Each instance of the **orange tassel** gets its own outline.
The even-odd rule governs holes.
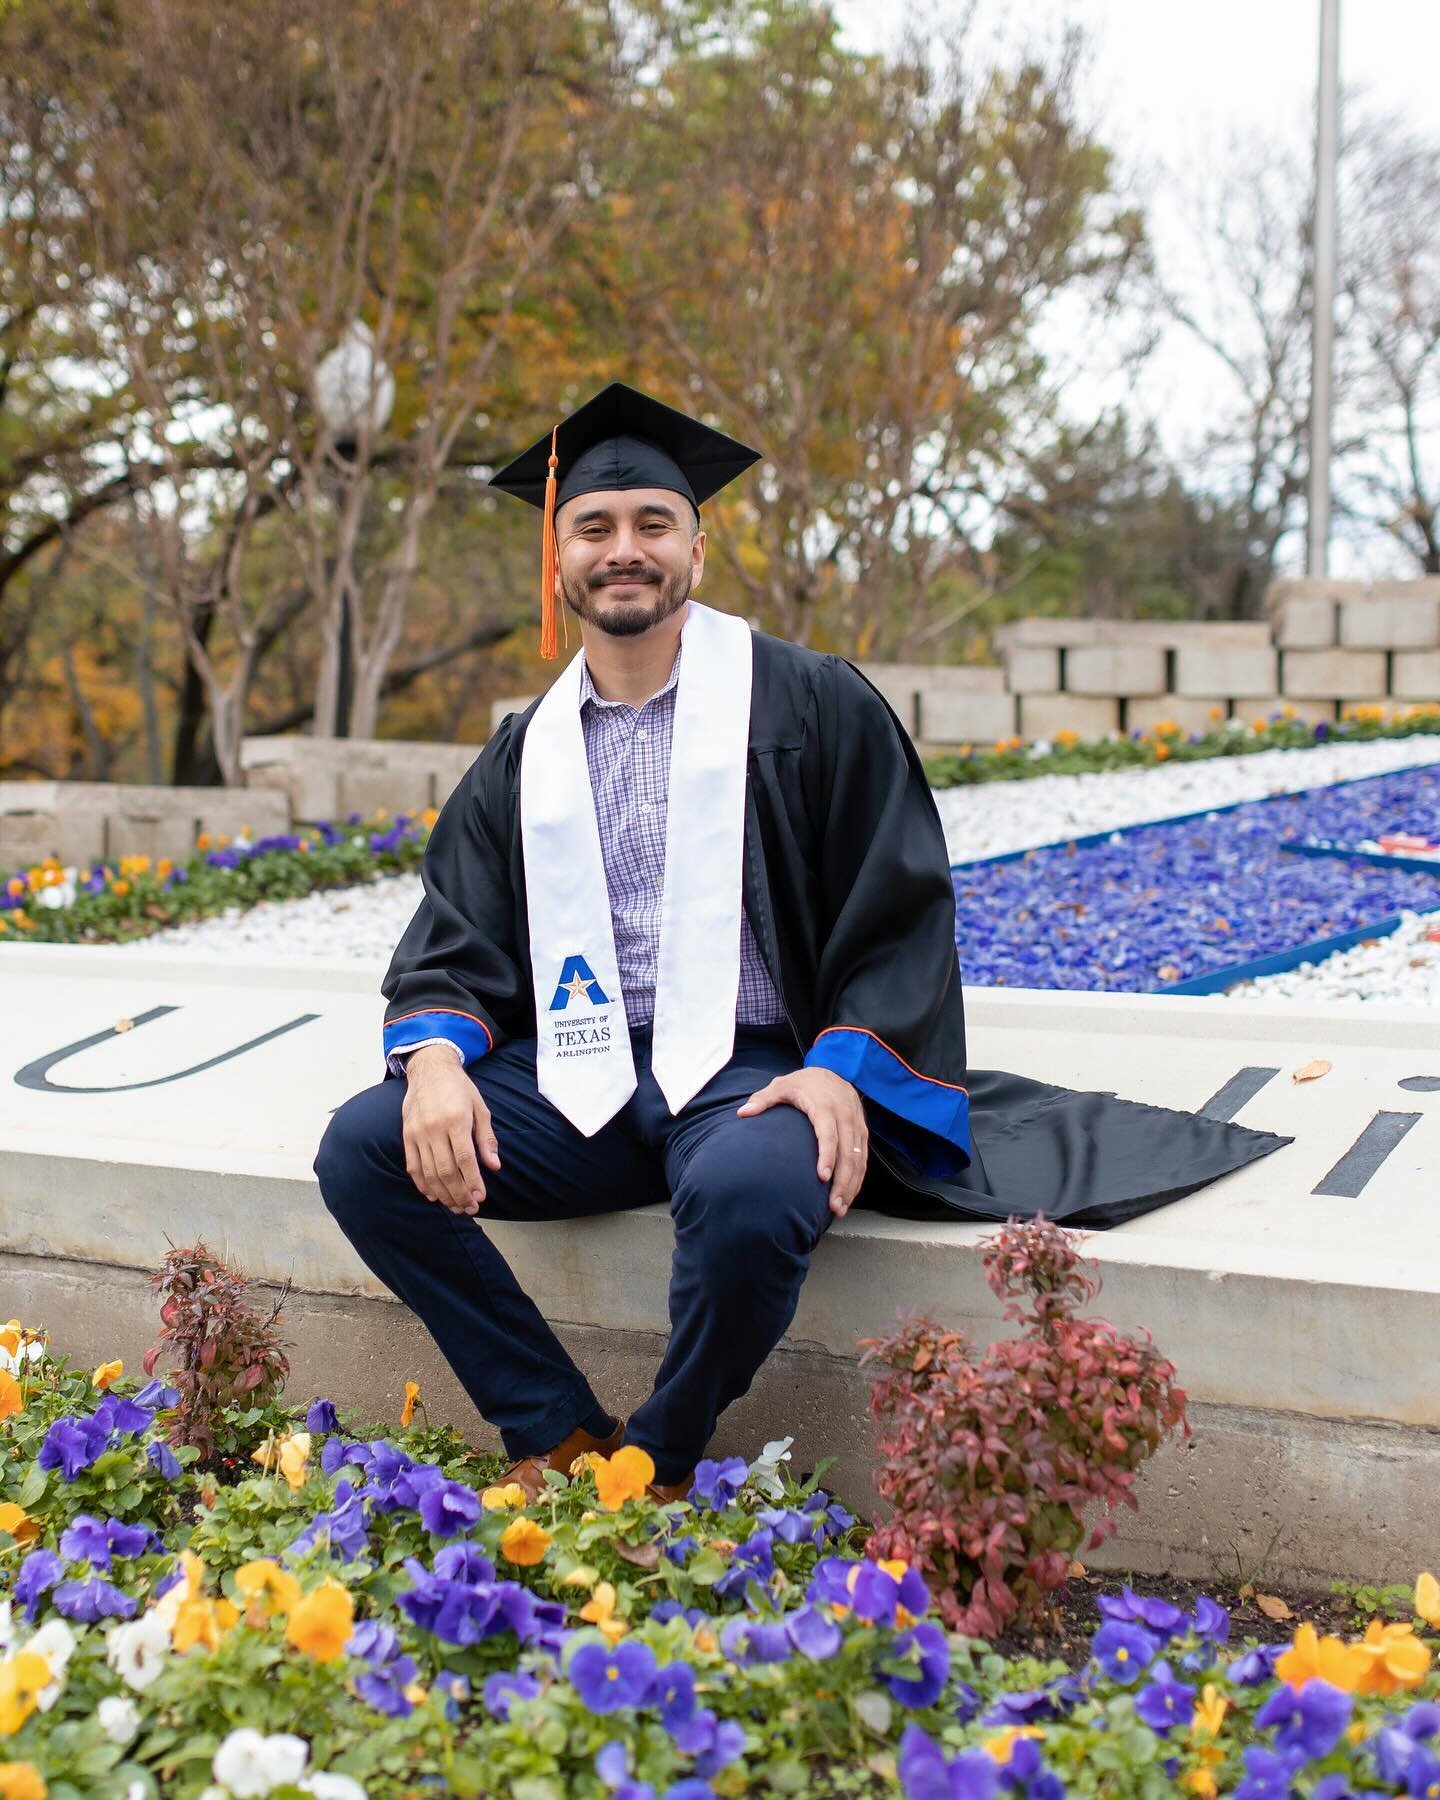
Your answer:
[[[557,426],[552,431],[552,441],[545,488],[542,549],[542,579],[540,653],[543,660],[554,660],[558,655],[557,628],[557,606],[555,596],[556,573],[558,565],[558,545],[555,532],[555,522],[558,457],[556,451]]]

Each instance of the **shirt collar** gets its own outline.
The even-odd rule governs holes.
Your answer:
[[[618,708],[628,707],[628,703],[607,700],[600,696],[593,685],[582,649],[580,689],[580,704],[582,711],[586,705],[592,704],[597,707]],[[683,642],[677,649],[669,678],[663,687],[650,697],[651,700],[659,698],[677,686]],[[629,710],[636,711],[641,710],[632,706]]]

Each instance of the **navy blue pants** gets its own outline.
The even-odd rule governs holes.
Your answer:
[[[737,1027],[734,1057],[677,1116],[672,1116],[650,1072],[649,1028],[631,1033],[639,1086],[622,1110],[593,1137],[586,1139],[537,1091],[534,1040],[507,1043],[468,1068],[491,1113],[503,1167],[483,1172],[487,1196],[475,1216],[458,1215],[419,1194],[405,1170],[401,1120],[405,1081],[388,1077],[336,1110],[314,1162],[325,1204],[364,1262],[425,1324],[480,1413],[499,1430],[511,1458],[549,1450],[601,1408],[593,1391],[483,1229],[485,1219],[555,1221],[667,1202],[676,1231],[669,1296],[670,1336],[650,1397],[630,1416],[624,1438],[652,1455],[660,1483],[681,1481],[704,1453],[721,1412],[743,1394],[793,1318],[813,1250],[830,1222],[829,1184],[816,1177],[817,1140],[807,1117],[788,1105],[742,1120],[735,1111],[754,1092],[801,1062],[787,1027]]]

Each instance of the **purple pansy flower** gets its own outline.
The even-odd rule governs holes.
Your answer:
[[[66,1618],[78,1623],[94,1624],[103,1618],[130,1619],[138,1610],[138,1602],[103,1577],[96,1576],[86,1580],[70,1580],[57,1585],[52,1596],[52,1605]]]
[[[313,1434],[329,1434],[337,1432],[340,1428],[337,1411],[333,1402],[325,1398],[316,1398],[307,1410],[306,1421],[306,1431]]]
[[[752,1579],[766,1585],[774,1571],[773,1552],[773,1534],[763,1526],[737,1547],[724,1574],[713,1585],[713,1593],[722,1598],[744,1596]]]
[[[64,1561],[50,1549],[40,1548],[30,1552],[22,1563],[14,1584],[13,1597],[24,1609],[27,1620],[34,1623],[42,1595],[62,1580],[65,1570]]]
[[[997,1764],[985,1751],[978,1749],[962,1751],[952,1760],[948,1760],[939,1746],[917,1724],[909,1723],[901,1738],[897,1770],[905,1800],[992,1800],[1000,1788],[1000,1774]]]
[[[704,1458],[697,1464],[689,1496],[692,1503],[705,1505],[718,1512],[726,1509],[744,1484],[748,1474],[748,1465],[742,1458],[733,1457],[721,1462]]]
[[[887,1661],[892,1657],[906,1657],[908,1667],[902,1672],[891,1670],[882,1676],[893,1698],[905,1705],[917,1709],[933,1706],[943,1690],[949,1673],[949,1653],[945,1633],[936,1624],[920,1623],[895,1637],[891,1645]],[[908,1661],[913,1650],[914,1661]]]
[[[725,1654],[741,1665],[756,1663],[774,1663],[789,1659],[791,1647],[784,1623],[770,1623],[739,1617],[729,1621],[722,1629],[720,1643]]]
[[[437,1551],[433,1560],[435,1574],[445,1579],[472,1584],[493,1582],[496,1573],[494,1563],[474,1544],[449,1544]]]
[[[173,1481],[182,1475],[182,1466],[175,1454],[165,1442],[156,1439],[147,1446],[147,1459],[165,1481]]]
[[[1130,1685],[1144,1673],[1158,1652],[1154,1636],[1144,1626],[1111,1619],[1097,1631],[1092,1640],[1092,1652],[1109,1678],[1123,1685]]]
[[[580,1645],[570,1662],[567,1673],[576,1692],[589,1710],[599,1714],[646,1704],[657,1670],[655,1655],[643,1642],[622,1642],[614,1647],[589,1642]]]
[[[683,1663],[670,1663],[658,1669],[652,1685],[651,1702],[659,1707],[662,1723],[671,1733],[692,1716],[696,1708],[696,1678],[693,1666]]]
[[[696,1774],[707,1778],[738,1759],[744,1748],[744,1729],[734,1720],[720,1720],[711,1709],[699,1709],[672,1734],[676,1748],[683,1753],[694,1757]]]
[[[95,1417],[84,1419],[64,1415],[53,1421],[40,1448],[37,1459],[39,1466],[46,1470],[59,1468],[64,1482],[68,1484],[95,1461],[108,1446],[109,1428]]]
[[[805,1656],[815,1661],[828,1660],[838,1653],[843,1640],[843,1634],[838,1623],[808,1603],[787,1616],[784,1621],[784,1627],[792,1645]]]
[[[111,1551],[104,1522],[94,1516],[82,1513],[77,1515],[60,1537],[59,1548],[62,1555],[70,1562],[85,1562],[102,1571],[110,1569]]]
[[[1202,1596],[1197,1600],[1190,1626],[1197,1637],[1212,1643],[1222,1644],[1228,1641],[1231,1623],[1227,1609],[1212,1599]]]
[[[180,1398],[179,1391],[156,1378],[149,1382],[137,1392],[134,1398],[136,1405],[155,1411],[170,1409],[178,1405]]]
[[[1194,1713],[1195,1690],[1187,1684],[1177,1681],[1167,1663],[1162,1661],[1153,1666],[1151,1682],[1136,1696],[1136,1714],[1159,1735],[1166,1735],[1176,1723],[1188,1724]]]
[[[478,1520],[482,1511],[480,1499],[473,1489],[453,1481],[443,1480],[420,1496],[419,1510],[423,1522],[430,1533],[438,1537],[453,1537],[471,1528]]]
[[[1227,1672],[1231,1681],[1239,1686],[1254,1686],[1273,1678],[1275,1664],[1286,1649],[1286,1645],[1262,1645],[1245,1652],[1230,1664]]]
[[[1234,1791],[1234,1800],[1291,1800],[1294,1766],[1291,1761],[1259,1746],[1251,1746],[1244,1751],[1245,1778]]]
[[[1308,1760],[1325,1756],[1337,1743],[1350,1719],[1352,1708],[1351,1696],[1322,1679],[1313,1678],[1298,1691],[1282,1683],[1255,1715],[1255,1724],[1263,1729],[1276,1727],[1275,1747],[1280,1753],[1301,1752]]]
[[[512,1670],[499,1672],[488,1677],[482,1687],[482,1701],[488,1713],[494,1718],[503,1722],[509,1719],[511,1706],[514,1701],[535,1699],[540,1691],[540,1682],[534,1675],[524,1671]]]

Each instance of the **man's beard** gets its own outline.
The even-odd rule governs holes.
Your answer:
[[[641,635],[675,613],[689,598],[693,580],[693,570],[687,565],[682,572],[656,580],[651,598],[634,597],[608,606],[597,604],[597,598],[611,582],[601,582],[594,585],[573,583],[562,576],[562,587],[567,604],[581,620],[612,636],[623,637]],[[634,578],[641,581],[654,579],[648,575]]]

